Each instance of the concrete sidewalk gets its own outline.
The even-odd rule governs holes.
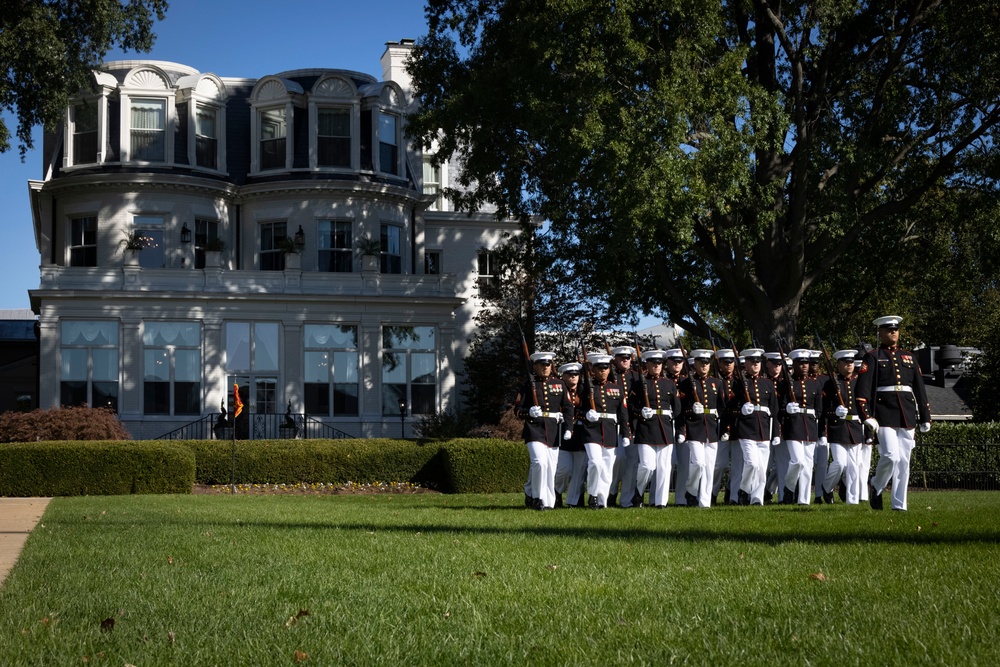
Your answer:
[[[0,498],[0,586],[16,562],[30,533],[39,521],[51,498]]]

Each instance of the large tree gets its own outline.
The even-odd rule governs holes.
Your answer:
[[[163,20],[168,4],[165,0],[20,0],[4,0],[0,7],[0,110],[12,112],[17,118],[16,136],[22,158],[32,146],[31,127],[40,124],[52,126],[62,118],[71,95],[92,85],[92,70],[96,69],[113,45],[126,50],[149,51],[155,38],[152,30],[154,19]],[[11,133],[4,120],[0,117],[0,154],[11,148]]]
[[[780,336],[793,340],[803,296],[822,277],[847,265],[873,283],[923,230],[913,227],[912,211],[931,190],[990,193],[997,187],[996,141],[1000,109],[1000,0],[899,0],[892,2],[837,0],[428,0],[429,33],[417,42],[410,71],[422,106],[409,127],[426,147],[439,141],[439,159],[456,156],[466,169],[456,199],[469,210],[493,203],[502,215],[540,215],[549,220],[559,248],[577,259],[578,278],[599,289],[614,310],[658,312],[703,337],[712,329],[712,315],[732,313],[763,343]],[[861,242],[874,240],[863,257],[854,254]]]

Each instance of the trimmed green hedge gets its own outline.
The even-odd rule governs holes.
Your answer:
[[[527,478],[529,464],[525,444],[507,440],[493,439],[455,439],[442,444],[445,476],[449,483],[447,490],[454,493],[473,493],[518,492],[523,491],[524,483]]]
[[[173,493],[191,493],[195,478],[195,455],[191,449],[168,442],[108,441],[58,441],[52,442],[14,443],[0,445],[0,496],[65,496]]]
[[[238,483],[274,483],[321,482],[334,483],[409,482],[432,488],[440,488],[444,481],[441,476],[440,444],[380,439],[311,440],[278,440],[236,441],[235,476]],[[197,462],[196,482],[200,484],[226,484],[230,482],[233,465],[233,447],[231,441],[175,441],[194,451]]]

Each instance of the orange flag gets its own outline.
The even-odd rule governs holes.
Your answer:
[[[243,409],[243,403],[240,397],[238,384],[234,384],[234,401],[235,409],[233,417],[234,419],[238,417],[241,413]]]

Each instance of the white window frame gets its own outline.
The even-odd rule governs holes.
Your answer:
[[[71,100],[66,112],[66,119],[64,135],[64,146],[63,169],[70,171],[76,168],[84,168],[104,163],[109,134],[108,125],[108,97],[117,87],[117,80],[110,74],[103,72],[94,72],[97,83],[95,92]],[[85,100],[97,100],[97,149],[95,162],[77,162],[74,152],[75,106]]]
[[[160,165],[173,165],[175,161],[176,91],[169,86],[167,76],[155,67],[144,66],[132,71],[126,76],[125,83],[120,87],[121,113],[120,133],[121,163]],[[164,161],[137,160],[133,158],[131,142],[131,121],[132,101],[137,99],[160,100],[164,101]]]

